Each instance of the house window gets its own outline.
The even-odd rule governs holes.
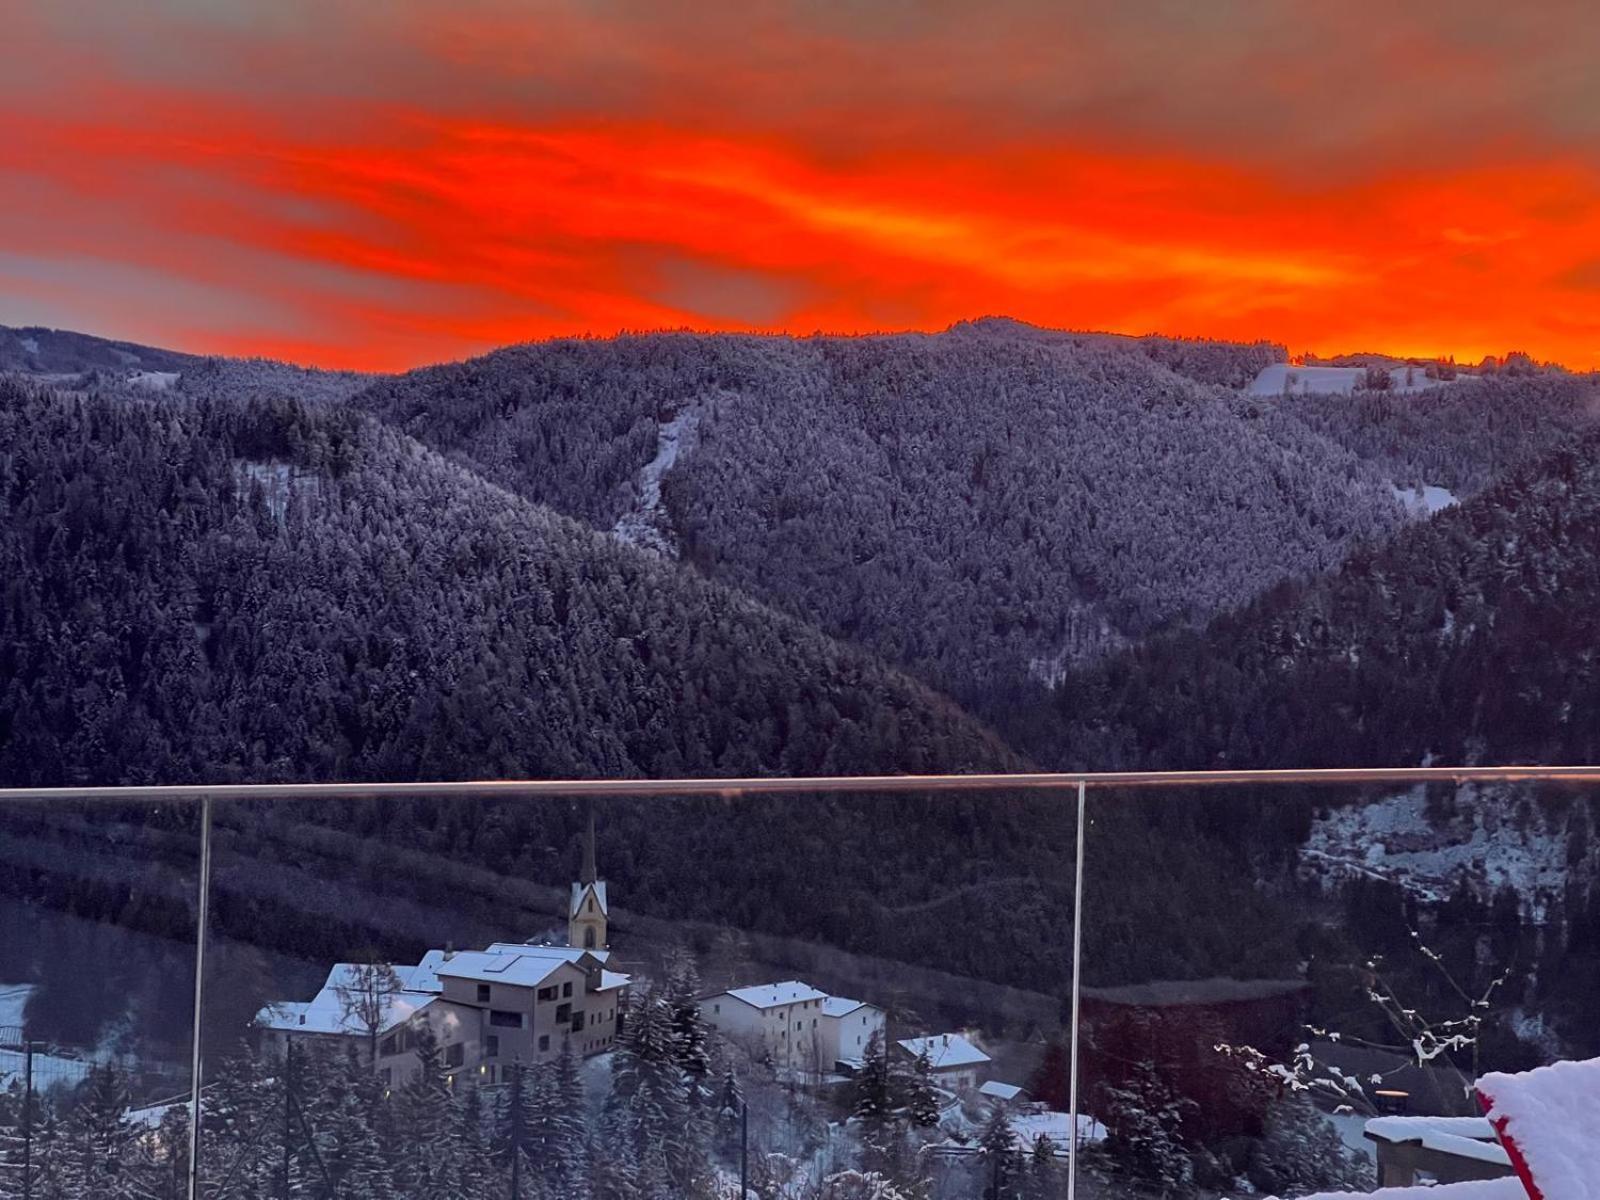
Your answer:
[[[393,1055],[398,1052],[399,1046],[399,1034],[392,1034],[383,1040],[380,1049],[382,1054],[386,1056]]]
[[[522,1015],[518,1013],[504,1010],[491,1010],[489,1020],[490,1026],[513,1028],[522,1028]]]
[[[538,1040],[538,1047],[539,1051],[544,1052],[549,1051],[550,1039],[549,1035],[541,1035]]]
[[[488,1035],[485,1040],[485,1057],[490,1058],[498,1057],[499,1047],[499,1037],[496,1035]]]
[[[480,982],[477,986],[477,1002],[486,1004],[490,1002],[491,996],[491,985]]]
[[[714,1003],[713,1008],[714,1013],[720,1014],[720,1003]]]
[[[452,1043],[445,1048],[444,1065],[448,1068],[460,1068],[464,1063],[464,1043]]]
[[[573,984],[569,981],[563,984],[562,991],[562,996],[565,998],[570,998],[573,993]]]
[[[552,1001],[556,999],[557,993],[557,989],[553,986],[540,988],[537,993],[537,999],[540,1001]]]
[[[596,945],[596,930],[591,926],[586,928],[584,938],[585,948],[593,949]],[[570,983],[568,987],[570,990]]]
[[[558,1024],[564,1024],[570,1021],[571,1015],[571,1005],[565,1003],[558,1006],[556,1010],[556,1020]]]

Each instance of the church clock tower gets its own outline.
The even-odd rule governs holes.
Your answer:
[[[571,947],[594,950],[606,949],[608,940],[608,917],[607,884],[597,878],[594,811],[591,804],[584,848],[583,866],[579,881],[573,884],[571,892],[568,939]]]

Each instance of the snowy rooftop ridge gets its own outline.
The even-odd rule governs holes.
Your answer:
[[[897,1044],[914,1058],[926,1054],[932,1067],[936,1070],[988,1063],[992,1059],[961,1033],[946,1033],[899,1040]]]
[[[843,1017],[863,1007],[868,1007],[866,1002],[845,997],[829,996],[823,1001],[822,1010],[825,1016],[834,1017]]]
[[[727,994],[759,1009],[764,1009],[792,1003],[829,1000],[827,994],[804,982],[791,980],[782,982],[731,989]]]

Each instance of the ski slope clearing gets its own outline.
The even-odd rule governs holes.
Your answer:
[[[1366,374],[1366,367],[1314,367],[1298,366],[1288,363],[1277,363],[1264,368],[1249,385],[1248,394],[1256,396],[1352,394]],[[1442,381],[1426,377],[1422,368],[1410,369],[1411,381],[1407,382],[1407,367],[1393,370],[1391,391],[1416,392],[1440,385]]]

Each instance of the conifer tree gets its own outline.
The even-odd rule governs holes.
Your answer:
[[[869,1126],[880,1126],[892,1119],[894,1104],[891,1088],[890,1067],[882,1030],[875,1030],[870,1036],[862,1055],[861,1067],[856,1075],[852,1108],[853,1115]]]
[[[1017,1137],[1005,1106],[994,1105],[980,1135],[980,1151],[987,1175],[984,1194],[987,1200],[1006,1200],[1017,1195],[1018,1156]]]
[[[937,1092],[932,1079],[931,1063],[924,1048],[914,1061],[906,1079],[905,1107],[910,1123],[919,1128],[933,1128],[939,1124],[940,1112]]]

